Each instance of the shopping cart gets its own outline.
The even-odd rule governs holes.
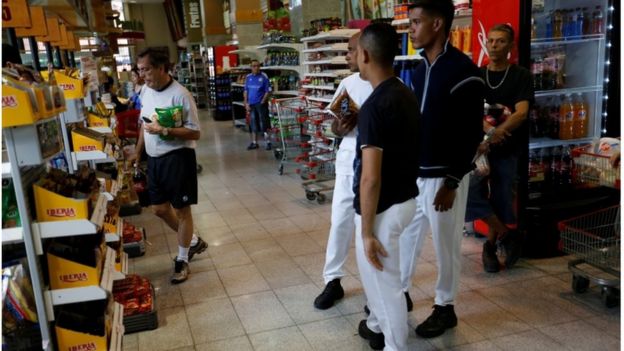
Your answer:
[[[276,145],[274,152],[275,158],[280,161],[278,172],[281,176],[284,172],[284,166],[298,166],[296,159],[305,151],[306,143],[309,138],[301,133],[302,122],[306,119],[307,109],[307,102],[305,98],[297,97],[295,98],[272,99],[270,105],[272,127],[269,131],[271,139]]]
[[[593,145],[587,145],[576,148],[572,151],[573,163],[573,169],[572,176],[575,184],[580,187],[591,187],[604,186],[620,189],[620,167],[614,168],[611,163],[609,156],[592,153]]]
[[[601,295],[603,303],[608,307],[613,307],[619,305],[620,269],[620,206],[615,206],[600,210],[563,221],[559,223],[559,229],[563,243],[563,251],[577,257],[568,263],[568,268],[573,273],[572,290],[576,293],[583,293],[588,290],[590,281],[601,286]]]
[[[323,203],[326,199],[324,192],[333,191],[335,176],[335,161],[336,157],[335,136],[331,131],[331,123],[333,119],[332,115],[324,111],[317,109],[309,109],[307,117],[303,122],[303,134],[308,135],[310,139],[307,145],[310,151],[304,153],[296,160],[301,164],[297,171],[305,181],[302,184],[306,194],[306,198],[311,201],[317,200],[319,204]]]

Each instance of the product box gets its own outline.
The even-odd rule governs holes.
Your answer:
[[[58,86],[62,89],[66,100],[75,99],[80,99],[85,97],[85,91],[82,80],[70,77],[60,72],[56,72],[55,77],[57,81]]]
[[[98,151],[104,151],[105,143],[105,138],[99,133],[85,129],[80,128],[78,129],[74,129],[71,133],[72,137],[73,151],[77,152]]]
[[[60,289],[81,287],[99,285],[103,272],[103,267],[106,256],[101,254],[101,259],[97,261],[95,266],[91,266],[83,264],[64,258],[58,256],[50,252],[46,253],[51,290]]]
[[[84,219],[89,219],[89,198],[79,199],[69,198],[46,189],[37,184],[33,184],[37,218],[37,220],[41,222],[54,221],[60,221]]]
[[[97,308],[91,313],[80,311],[83,313],[69,312],[61,312],[55,326],[58,350],[66,351],[76,351],[80,350],[99,351],[114,350],[121,349],[121,338],[123,334],[123,306],[111,300],[111,302],[104,312]],[[97,318],[100,313],[104,313],[104,318]],[[95,328],[95,332],[91,330]]]
[[[109,127],[110,125],[110,121],[108,118],[104,118],[97,115],[93,113],[88,113],[88,123],[89,127]]]
[[[3,84],[2,87],[2,127],[8,127],[32,124],[39,120],[40,116],[35,102],[28,92],[9,85]]]

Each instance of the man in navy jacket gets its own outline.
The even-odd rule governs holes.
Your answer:
[[[461,243],[469,182],[468,174],[472,168],[472,160],[483,136],[482,127],[484,92],[484,84],[477,67],[466,55],[450,45],[448,37],[454,15],[453,0],[417,0],[409,7],[410,29],[409,35],[414,47],[422,50],[424,61],[417,67],[411,83],[418,100],[422,116],[419,132],[419,161],[417,209],[415,216],[401,237],[401,270],[403,287],[406,292],[411,285],[411,280],[425,235],[431,230],[438,264],[438,276],[433,314],[416,328],[416,334],[425,338],[441,335],[447,329],[458,325],[453,306],[457,292],[461,267]]]

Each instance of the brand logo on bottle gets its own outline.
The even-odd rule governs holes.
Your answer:
[[[3,96],[2,99],[2,107],[5,108],[5,107],[12,108],[17,107],[18,105],[16,97],[12,95],[7,95],[9,96]]]
[[[62,282],[69,283],[74,283],[88,280],[88,274],[84,272],[78,272],[80,273],[63,274],[59,276],[59,278]]]
[[[53,208],[51,209],[47,209],[46,212],[49,216],[56,217],[75,217],[76,215],[75,209],[71,208]]]
[[[94,151],[96,150],[96,146],[92,145],[83,145],[85,146],[80,146],[79,149],[81,151]]]
[[[59,85],[61,89],[66,90],[75,90],[75,85],[72,83],[60,83]]]

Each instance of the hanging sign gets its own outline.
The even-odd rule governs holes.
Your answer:
[[[36,37],[37,41],[46,42],[57,42],[61,40],[61,36],[59,23],[57,17],[46,17],[47,33],[49,33],[45,36]]]
[[[30,27],[31,25],[30,15],[27,2],[26,0],[2,0],[2,28],[14,27]]]
[[[203,41],[202,28],[201,11],[200,0],[184,0],[185,25],[187,36],[187,41],[191,43]]]
[[[15,28],[16,36],[19,37],[42,36],[47,36],[47,27],[45,15],[43,7],[37,6],[33,6],[29,8],[30,14],[31,26],[23,28]]]
[[[68,45],[68,41],[67,30],[65,24],[60,24],[59,26],[60,40],[55,42],[51,42],[52,47],[53,46],[58,46],[59,48],[63,48]]]

